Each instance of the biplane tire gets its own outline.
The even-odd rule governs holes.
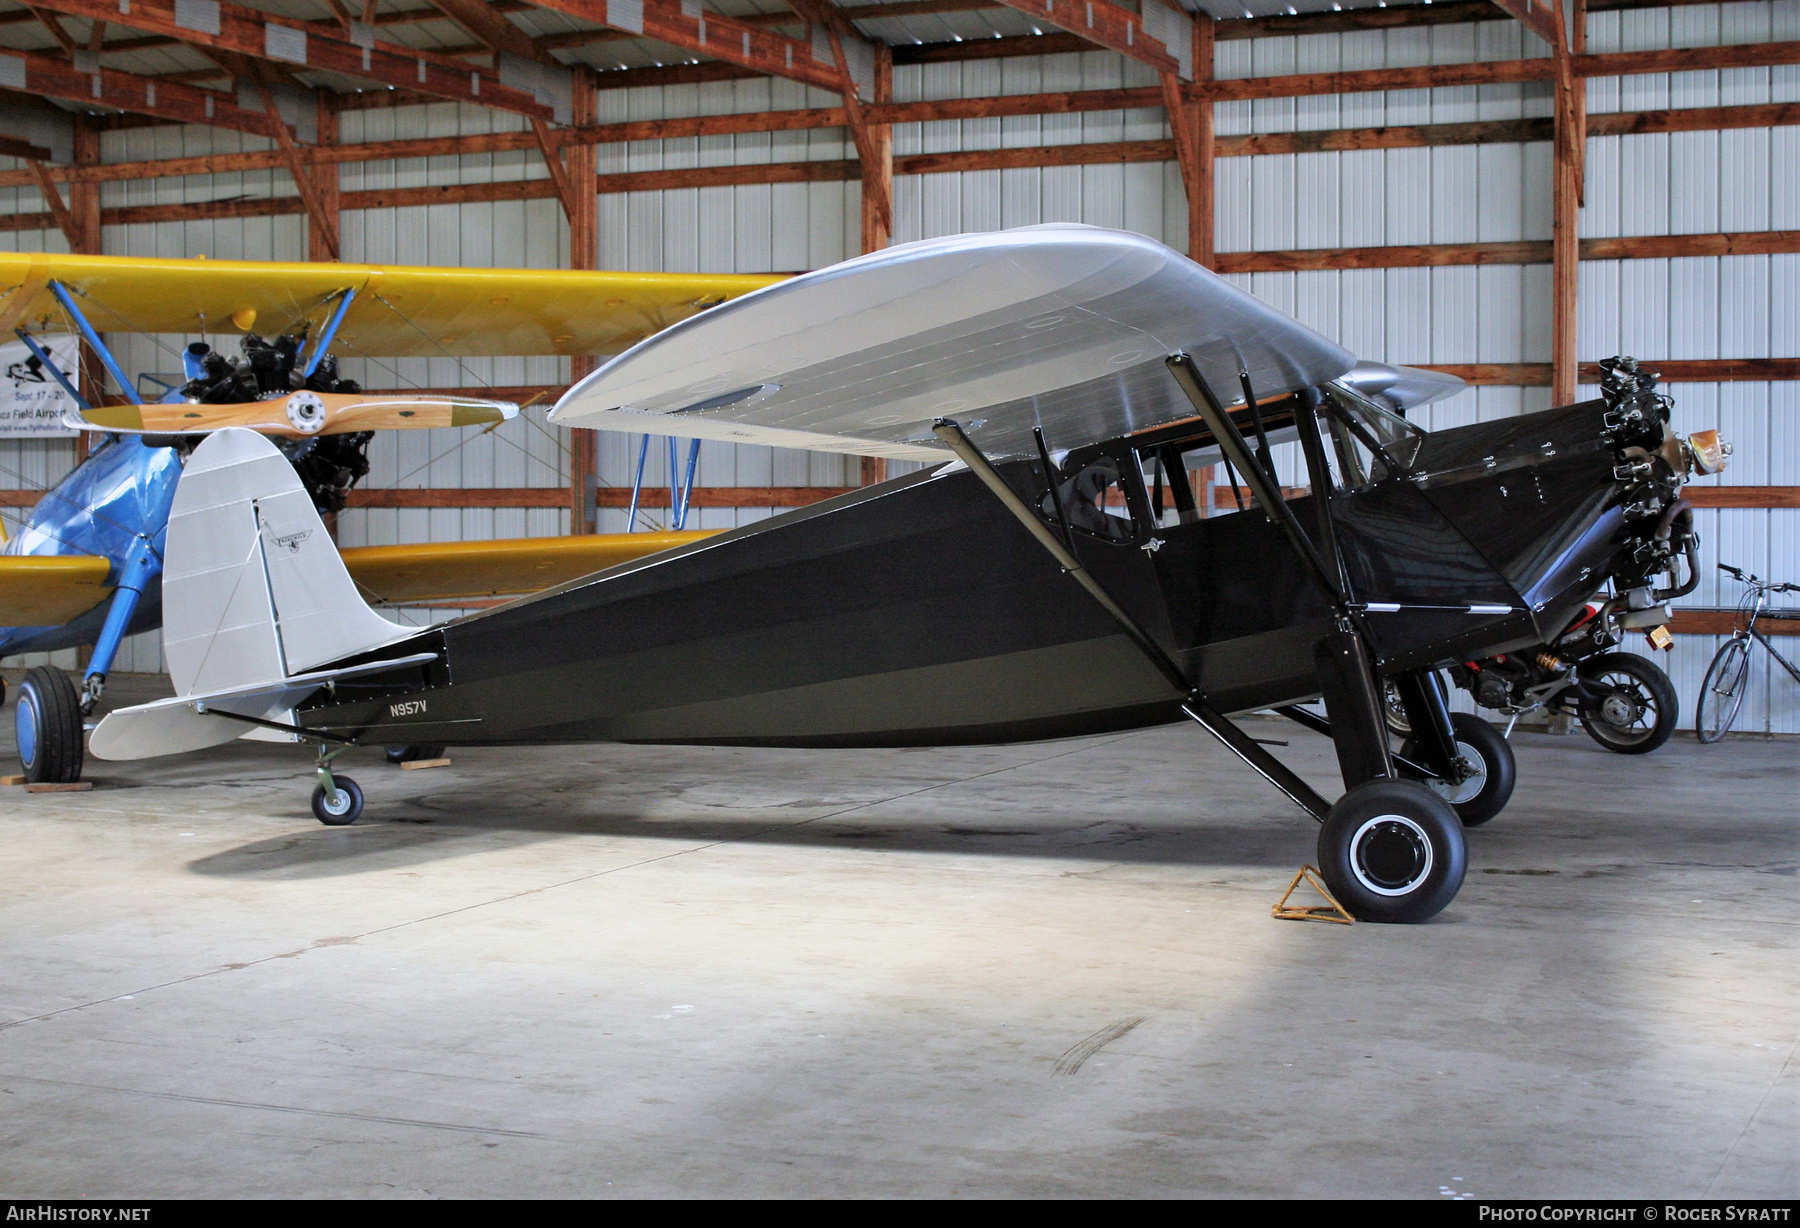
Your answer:
[[[391,764],[397,765],[405,763],[436,759],[444,757],[448,746],[440,744],[428,745],[391,745],[384,748],[386,759]]]
[[[1451,804],[1465,827],[1479,826],[1499,814],[1509,802],[1516,783],[1516,759],[1510,743],[1486,721],[1474,714],[1455,713],[1451,715],[1451,725],[1459,756],[1476,760],[1480,771],[1454,787],[1445,781],[1422,781],[1431,791]],[[1410,739],[1402,745],[1401,756],[1417,761],[1418,756],[1417,741]]]
[[[1321,872],[1334,896],[1357,920],[1416,924],[1434,916],[1456,896],[1466,871],[1466,846],[1461,821],[1451,805],[1419,783],[1381,778],[1354,786],[1332,807],[1319,833],[1318,859]]]
[[[328,796],[323,784],[316,786],[312,796],[312,810],[318,821],[328,826],[345,826],[355,823],[364,808],[364,794],[355,781],[345,776],[338,775],[333,778],[338,790],[335,796]]]
[[[30,668],[19,686],[15,718],[18,752],[27,783],[73,783],[80,779],[84,759],[83,726],[80,699],[70,678],[63,670],[47,665]]]

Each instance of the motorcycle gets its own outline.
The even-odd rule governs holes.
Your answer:
[[[1617,650],[1627,630],[1642,630],[1653,648],[1665,651],[1672,642],[1666,627],[1670,615],[1666,605],[1640,602],[1636,610],[1630,595],[1589,603],[1552,643],[1450,666],[1445,672],[1451,684],[1469,693],[1476,706],[1508,715],[1507,737],[1520,717],[1540,711],[1577,718],[1585,731],[1600,745],[1619,754],[1647,754],[1662,746],[1672,734],[1679,720],[1679,699],[1673,683],[1658,665],[1641,655]],[[1402,738],[1411,736],[1396,693],[1390,685],[1387,708],[1389,728]]]

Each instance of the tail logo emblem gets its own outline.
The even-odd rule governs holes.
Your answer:
[[[312,535],[312,531],[309,529],[274,539],[277,546],[282,547],[294,554],[299,553],[301,546]]]

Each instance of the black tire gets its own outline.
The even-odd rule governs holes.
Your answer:
[[[1363,783],[1350,790],[1332,807],[1319,835],[1318,856],[1322,874],[1335,897],[1359,920],[1398,923],[1421,923],[1440,912],[1456,895],[1466,871],[1466,845],[1461,822],[1451,806],[1422,785],[1409,781],[1382,779]]]
[[[68,675],[59,668],[43,666],[30,668],[19,686],[15,721],[20,759],[27,783],[71,783],[80,780],[84,757],[83,722],[78,693]]]
[[[401,746],[391,745],[384,748],[387,761],[391,764],[397,765],[407,762],[413,762],[444,758],[448,746],[440,744],[431,745],[411,745]]]
[[[312,810],[316,818],[322,823],[329,826],[345,826],[355,823],[364,808],[364,795],[357,783],[347,776],[334,775],[340,801],[335,805],[328,798],[323,784],[316,786],[312,796]]]
[[[1453,713],[1451,724],[1459,755],[1476,763],[1478,772],[1454,787],[1445,781],[1421,781],[1428,789],[1451,804],[1465,827],[1479,826],[1499,814],[1509,802],[1516,783],[1516,760],[1510,743],[1486,721],[1474,714]],[[1409,739],[1400,750],[1403,757],[1419,762],[1416,740]]]
[[[1599,655],[1580,662],[1577,670],[1583,682],[1607,685],[1614,693],[1601,703],[1582,702],[1578,710],[1583,729],[1600,745],[1619,754],[1647,754],[1661,747],[1673,733],[1679,718],[1679,698],[1673,683],[1655,663],[1631,653],[1616,652]]]
[[[1749,639],[1743,636],[1734,636],[1723,644],[1715,655],[1703,679],[1697,701],[1696,732],[1699,741],[1704,744],[1717,743],[1732,726],[1747,689]]]

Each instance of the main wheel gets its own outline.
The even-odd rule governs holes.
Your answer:
[[[1452,806],[1465,827],[1479,826],[1499,814],[1509,801],[1516,782],[1516,759],[1511,745],[1488,722],[1473,714],[1453,713],[1450,719],[1458,756],[1475,769],[1463,781],[1454,784],[1446,780],[1426,780],[1420,782]],[[1402,757],[1418,761],[1417,740],[1410,739],[1400,748]]]
[[[1416,782],[1384,779],[1362,783],[1346,793],[1332,808],[1319,834],[1318,855],[1323,876],[1334,895],[1358,920],[1411,923],[1424,922],[1445,907],[1459,890],[1466,870],[1466,846],[1461,822],[1450,804]]]
[[[1710,744],[1719,741],[1732,725],[1747,689],[1749,639],[1742,636],[1734,636],[1720,647],[1703,678],[1697,702],[1696,733],[1701,743]]]
[[[431,745],[391,745],[384,748],[388,763],[397,765],[409,762],[425,761],[444,757],[447,747],[441,744]]]
[[[340,826],[353,824],[361,814],[364,804],[363,792],[354,780],[342,775],[335,775],[333,779],[337,789],[336,793],[328,795],[322,783],[316,786],[312,796],[312,810],[316,818],[322,823],[329,826]]]
[[[1579,677],[1586,683],[1609,692],[1599,702],[1583,702],[1579,710],[1583,728],[1598,744],[1620,754],[1646,754],[1658,748],[1670,738],[1679,719],[1679,696],[1666,674],[1655,663],[1634,654],[1614,651],[1583,661],[1578,667]]]
[[[19,757],[28,783],[70,783],[80,780],[84,757],[83,724],[79,696],[67,673],[54,667],[40,666],[29,669],[19,686],[15,720]]]

